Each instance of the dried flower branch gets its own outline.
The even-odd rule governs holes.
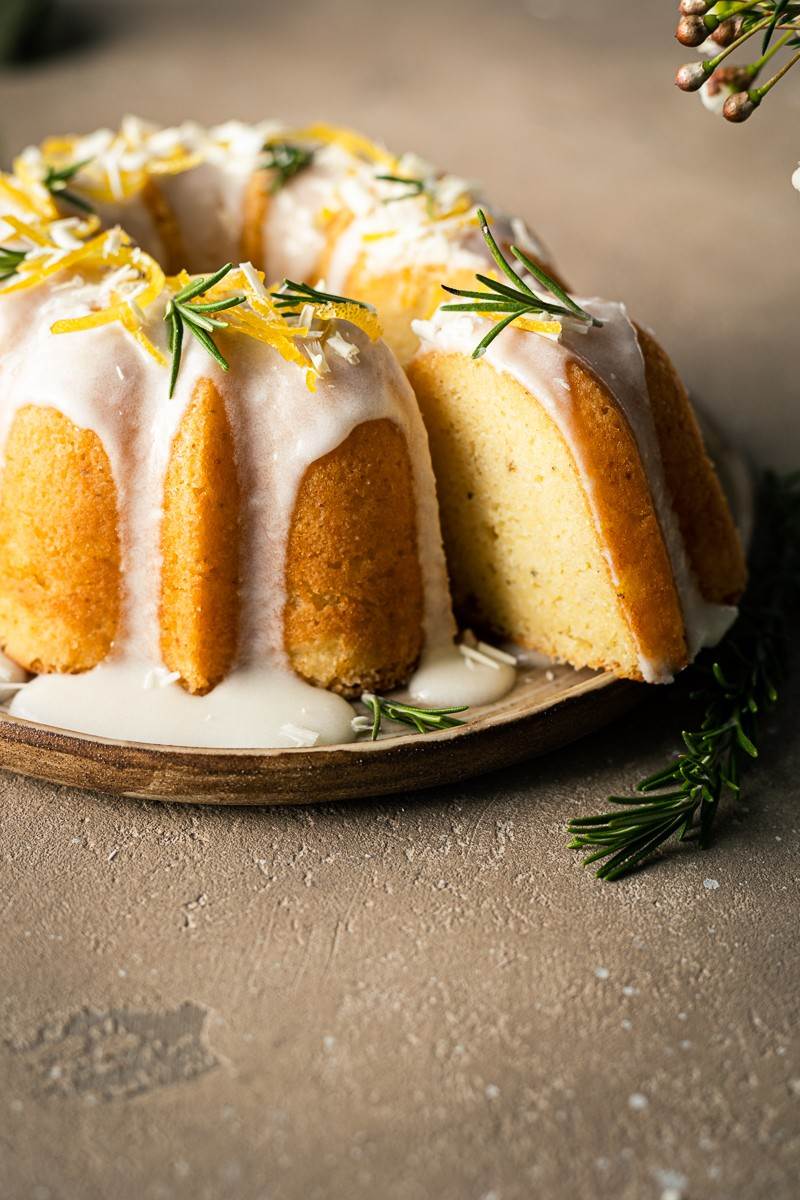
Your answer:
[[[747,120],[772,90],[800,59],[800,2],[796,0],[748,0],[711,4],[701,0],[681,0],[679,21],[676,36],[682,44],[706,50],[709,45],[719,47],[717,53],[697,63],[684,64],[676,73],[675,84],[684,91],[702,90],[708,106],[720,110],[727,120],[737,123]],[[748,62],[723,67],[726,59],[759,33],[763,35],[760,44],[760,54]],[[797,51],[761,86],[753,86],[772,59],[783,50]]]

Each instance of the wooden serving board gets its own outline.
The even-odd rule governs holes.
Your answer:
[[[411,791],[458,781],[555,750],[601,727],[631,707],[640,698],[644,687],[603,674],[557,666],[551,671],[535,668],[523,670],[513,691],[494,705],[474,710],[469,721],[458,728],[422,735],[416,733],[332,747],[261,750],[196,749],[165,747],[98,738],[29,722],[0,710],[0,767],[40,780],[118,794],[183,802],[257,805],[317,803]]]

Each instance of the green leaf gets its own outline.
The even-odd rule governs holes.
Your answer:
[[[789,5],[790,0],[777,0],[771,20],[766,28],[762,42],[762,55],[768,48],[776,28]]]
[[[340,295],[319,291],[306,284],[284,279],[279,288],[270,293],[277,307],[281,309],[294,308],[305,304],[322,305],[329,303],[340,304],[353,304],[367,310],[374,310],[372,306],[362,301]]]
[[[265,144],[264,149],[267,157],[261,165],[262,169],[274,171],[274,175],[269,189],[272,194],[277,193],[293,178],[299,173],[309,167],[313,161],[315,152],[312,148],[303,147],[293,143],[283,142],[274,142]]]
[[[164,319],[169,323],[171,364],[169,387],[169,397],[173,396],[181,361],[185,329],[189,331],[224,371],[229,370],[229,364],[211,337],[215,330],[227,328],[227,323],[208,314],[229,310],[245,302],[246,297],[240,294],[194,305],[191,301],[205,294],[225,278],[232,269],[233,263],[228,263],[212,274],[190,281],[167,303]]]

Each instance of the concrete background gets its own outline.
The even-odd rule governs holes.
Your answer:
[[[797,685],[771,726],[765,757],[740,804],[726,807],[716,848],[705,854],[683,850],[625,884],[600,886],[564,846],[563,822],[651,770],[673,746],[682,712],[678,693],[649,693],[636,717],[557,756],[455,788],[395,800],[301,810],[222,811],[122,801],[0,777],[2,884],[0,1042],[0,1194],[9,1200],[384,1200],[563,1200],[753,1200],[796,1197],[800,1158],[800,1064],[798,1054]],[[114,123],[129,109],[163,121],[280,115],[352,124],[485,182],[494,198],[531,219],[578,290],[624,296],[637,317],[655,328],[716,418],[762,461],[797,466],[800,444],[795,360],[797,291],[794,261],[800,203],[788,180],[797,158],[798,81],[791,77],[746,127],[729,128],[671,86],[673,71],[691,55],[671,40],[675,6],[653,0],[384,3],[73,3],[65,6],[77,44],[71,53],[0,75],[2,157],[47,133]]]

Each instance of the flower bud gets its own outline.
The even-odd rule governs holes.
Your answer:
[[[680,0],[679,11],[684,15],[694,15],[703,16],[712,6],[709,0]]]
[[[708,72],[703,63],[696,62],[683,65],[676,74],[675,83],[683,91],[690,92],[698,90],[706,80]]]
[[[741,123],[749,118],[757,106],[746,91],[741,91],[729,96],[723,107],[723,114],[726,119],[735,123]]]
[[[710,76],[705,87],[701,91],[701,98],[706,108],[717,114],[722,114],[725,102],[733,93],[746,90],[752,81],[753,74],[751,69],[745,66],[719,66]]]
[[[741,32],[742,26],[742,17],[732,17],[721,22],[714,31],[710,33],[710,38],[715,44],[721,48],[725,48],[731,44],[737,38]]]
[[[682,16],[678,24],[675,36],[681,44],[692,47],[700,45],[708,38],[709,31],[701,17],[689,15],[690,16]]]
[[[725,86],[732,92],[745,91],[753,80],[753,71],[747,66],[737,65],[719,66],[712,76],[712,80],[718,80],[720,86]]]

